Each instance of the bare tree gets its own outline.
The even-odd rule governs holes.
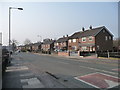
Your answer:
[[[24,42],[25,46],[27,44],[30,44],[32,42],[28,39],[27,38]]]
[[[12,50],[15,51],[16,49],[17,43],[18,45],[18,41],[14,39],[12,39],[11,43],[12,41]]]
[[[12,39],[12,43],[15,43],[16,45],[20,43],[17,41],[18,40]]]
[[[113,41],[113,47],[115,51],[119,51],[120,49],[120,36],[119,38],[115,38]]]

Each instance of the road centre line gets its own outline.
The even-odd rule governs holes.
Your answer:
[[[62,62],[59,62],[58,60],[58,63],[66,64],[70,64],[68,63],[60,61]]]
[[[96,68],[86,67],[86,66],[78,66],[83,68],[87,68],[87,69],[95,70],[95,71],[102,71],[102,72],[110,73],[110,74],[119,74],[115,72],[110,72],[110,71],[102,70],[102,69],[96,69]],[[63,62],[62,61],[60,62],[60,61],[57,61],[58,63],[62,63],[62,64],[70,64],[70,63],[65,63]],[[79,62],[79,61],[86,62],[86,61],[83,61],[83,60],[74,60],[75,61]],[[73,60],[70,59],[64,59],[64,60],[71,60],[72,62]],[[63,60],[63,59],[62,59]]]
[[[112,74],[119,74],[117,73],[108,71],[99,69],[89,67],[83,66],[78,66],[80,67],[90,69],[92,70],[105,72]]]
[[[80,60],[77,59],[79,58],[73,58],[67,57],[55,56],[43,54],[39,54],[35,53],[34,54],[39,55],[43,56],[42,55],[46,56],[50,56],[58,58],[61,58],[63,60],[69,60],[73,61],[72,59],[75,59],[73,60],[79,62],[81,61],[82,62],[87,62],[92,63],[90,61],[86,60],[86,61],[78,59]],[[101,64],[107,64],[108,65],[108,63],[100,62],[96,62],[94,63]],[[118,66],[118,64],[114,64],[110,63],[109,64],[110,65]],[[66,58],[68,59],[65,59]],[[75,60],[76,59],[78,60]]]

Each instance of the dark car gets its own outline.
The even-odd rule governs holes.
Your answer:
[[[3,50],[2,48],[2,72],[4,72],[6,68],[6,67],[9,63],[10,62],[9,59],[9,51],[8,50],[4,48]]]

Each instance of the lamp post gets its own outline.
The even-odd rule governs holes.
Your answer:
[[[10,50],[11,38],[11,9],[14,9],[23,10],[23,8],[9,7],[9,56],[10,54]]]

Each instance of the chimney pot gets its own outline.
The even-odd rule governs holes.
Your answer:
[[[83,26],[82,29],[83,33],[85,30]]]
[[[92,28],[91,24],[89,28],[92,29]]]

